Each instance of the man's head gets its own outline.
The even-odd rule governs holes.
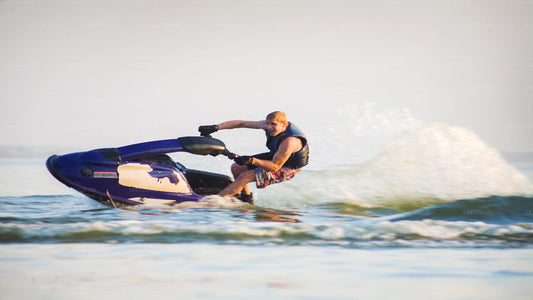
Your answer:
[[[276,136],[281,133],[285,131],[288,125],[288,123],[286,114],[280,111],[275,111],[267,115],[266,119],[267,127],[267,131],[269,132],[270,136]]]

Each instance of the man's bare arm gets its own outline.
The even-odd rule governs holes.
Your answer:
[[[266,129],[266,120],[256,121],[234,120],[230,121],[228,121],[218,124],[218,130],[227,129],[243,128],[260,129]]]
[[[252,164],[265,170],[270,171],[278,171],[285,163],[289,158],[291,154],[300,150],[302,146],[301,139],[294,137],[288,137],[281,143],[277,151],[274,155],[272,161],[267,160],[263,160],[255,158],[252,159]]]

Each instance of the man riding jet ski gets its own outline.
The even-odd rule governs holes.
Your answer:
[[[199,130],[202,136],[208,136],[212,133],[224,129],[244,128],[261,129],[265,131],[267,140],[266,145],[270,152],[258,154],[251,156],[241,156],[234,158],[235,162],[231,168],[235,181],[217,194],[221,196],[229,196],[238,195],[237,197],[243,201],[253,203],[253,197],[247,184],[255,181],[258,188],[264,188],[269,185],[290,180],[300,172],[304,166],[308,165],[309,153],[309,149],[306,137],[298,127],[292,123],[287,121],[287,117],[285,113],[279,111],[275,111],[267,115],[265,120],[255,121],[248,121],[236,120],[224,122],[217,125],[200,126]]]

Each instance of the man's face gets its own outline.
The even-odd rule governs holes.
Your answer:
[[[286,128],[288,123],[282,123],[275,119],[271,119],[273,120],[266,120],[267,126],[267,130],[270,136],[276,136],[284,131],[285,131]]]

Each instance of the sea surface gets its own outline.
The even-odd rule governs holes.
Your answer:
[[[529,153],[502,154],[488,146],[470,130],[442,124],[417,124],[391,133],[363,137],[373,142],[362,143],[355,137],[349,142],[360,147],[340,146],[333,149],[327,139],[347,134],[337,131],[311,137],[311,164],[294,180],[261,190],[253,189],[256,199],[254,206],[231,199],[209,197],[198,203],[187,203],[175,206],[144,206],[125,208],[112,208],[96,202],[64,186],[46,171],[45,160],[50,150],[4,150],[0,163],[0,299],[7,299],[273,299],[533,299],[533,156]],[[227,173],[231,162],[223,158],[190,158],[186,154],[171,155],[183,164],[207,170]]]

